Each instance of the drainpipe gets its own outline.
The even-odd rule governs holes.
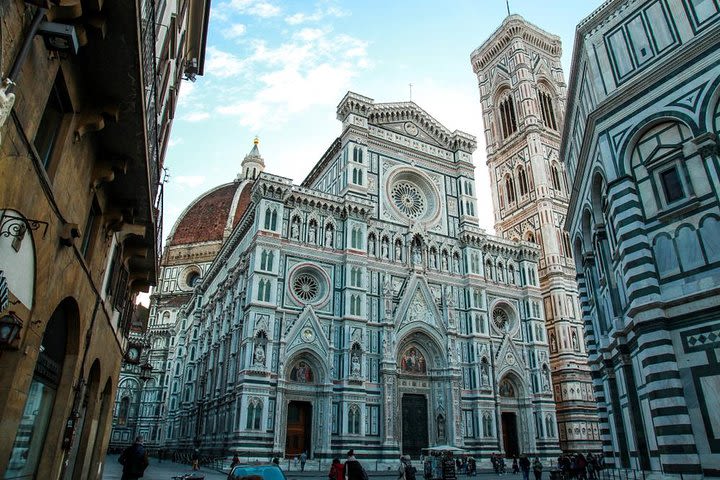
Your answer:
[[[19,74],[21,68],[29,53],[32,42],[39,28],[40,23],[44,17],[47,10],[44,8],[38,8],[36,12],[28,32],[24,40],[19,53],[15,60],[7,77],[0,82],[0,128],[4,125],[14,105],[15,95],[11,92],[14,90],[15,80]],[[0,135],[0,144],[3,141]]]

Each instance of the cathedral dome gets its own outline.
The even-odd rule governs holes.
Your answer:
[[[232,230],[250,204],[252,183],[247,181],[237,181],[219,186],[203,194],[193,201],[178,218],[168,239],[167,246],[175,246],[218,241],[222,241]]]

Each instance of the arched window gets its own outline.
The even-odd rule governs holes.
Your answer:
[[[359,185],[363,185],[363,172],[362,170],[358,170],[358,180],[356,183]]]
[[[504,139],[508,137],[513,133],[517,131],[517,123],[515,109],[512,95],[508,94],[504,99],[499,102],[500,119],[501,123],[502,137]]]
[[[265,213],[264,224],[264,228],[267,229],[271,229],[272,211],[271,209],[266,209]]]
[[[543,123],[549,128],[554,130],[558,130],[557,125],[553,104],[552,98],[550,94],[543,89],[539,89],[539,98],[540,104]]]
[[[360,426],[361,418],[360,408],[356,405],[351,405],[349,409],[348,416],[348,434],[360,434]]]
[[[259,399],[251,399],[248,404],[248,411],[247,416],[246,429],[251,430],[261,430],[262,408],[263,410],[262,403]]]
[[[514,183],[512,178],[508,173],[505,178],[505,186],[507,198],[508,205],[515,202],[516,200],[515,192],[514,187]]]
[[[552,165],[551,168],[552,183],[555,190],[562,191],[558,169],[556,165]]]
[[[129,413],[130,403],[130,398],[126,396],[121,399],[118,411],[118,425],[126,425]]]
[[[521,165],[518,169],[518,177],[520,192],[521,197],[527,195],[528,191],[528,185],[525,170]]]

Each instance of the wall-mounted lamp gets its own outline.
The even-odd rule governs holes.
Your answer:
[[[79,47],[79,43],[74,25],[50,22],[42,22],[38,29],[38,34],[42,35],[45,41],[46,47],[51,50],[66,52],[77,54]]]
[[[22,329],[23,322],[14,312],[10,311],[0,317],[0,347],[6,347],[13,344]]]

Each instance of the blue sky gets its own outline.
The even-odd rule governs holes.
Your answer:
[[[410,98],[409,83],[413,83],[411,99],[448,128],[465,131],[478,137],[478,148],[474,155],[480,226],[493,233],[493,216],[485,156],[477,82],[468,57],[500,24],[507,14],[505,0],[441,1],[419,0],[349,1],[213,0],[204,75],[194,83],[183,82],[165,164],[171,175],[165,191],[165,237],[169,234],[179,214],[198,195],[217,185],[232,181],[240,170],[240,163],[252,146],[253,136],[258,135],[267,171],[301,181],[340,132],[340,122],[335,119],[335,108],[348,89],[382,102],[406,101]],[[538,26],[561,37],[563,44],[563,66],[567,80],[576,24],[601,4],[601,0],[512,0],[509,8]]]

